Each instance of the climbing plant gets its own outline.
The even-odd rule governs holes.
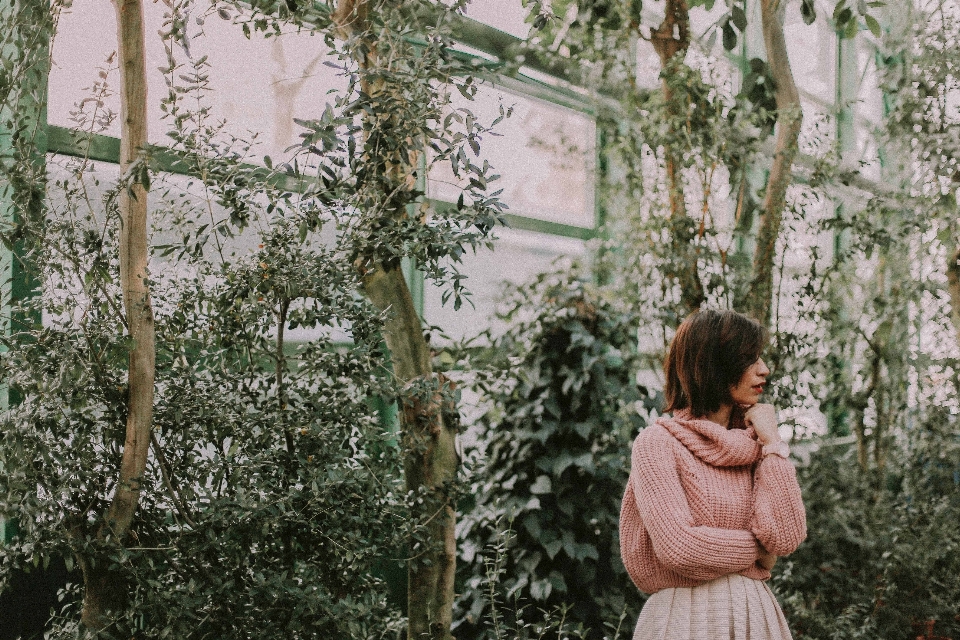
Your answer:
[[[489,344],[499,373],[481,383],[487,408],[477,421],[475,435],[480,460],[470,492],[476,501],[460,526],[463,587],[456,630],[464,638],[498,638],[494,622],[498,616],[508,628],[519,621],[536,619],[536,610],[563,610],[552,619],[562,620],[586,638],[604,638],[622,620],[639,612],[639,596],[619,558],[618,528],[620,501],[628,472],[630,442],[643,425],[646,412],[655,404],[652,394],[636,384],[635,315],[604,292],[580,279],[575,269],[539,275],[535,281],[509,289],[501,317],[510,329]],[[496,586],[489,589],[488,565],[498,566]],[[506,530],[506,544],[498,546]]]

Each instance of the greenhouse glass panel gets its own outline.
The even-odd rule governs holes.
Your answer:
[[[860,171],[865,178],[878,182],[882,176],[882,167],[879,146],[872,127],[859,124],[855,128],[855,154],[850,160]]]
[[[815,260],[822,264],[831,264],[833,260],[834,235],[832,229],[824,227],[824,222],[834,216],[835,202],[821,191],[811,189],[807,186],[793,185],[788,192],[788,202],[793,205],[794,211],[785,222],[789,231],[784,235],[783,260],[785,275],[805,274]],[[793,304],[784,304],[785,307],[793,308]]]
[[[709,37],[710,32],[729,11],[727,4],[723,2],[713,3],[712,7],[708,12],[703,5],[696,7],[690,11],[690,22],[692,34],[696,38],[700,38]],[[718,53],[722,51],[722,44],[718,35],[713,52]]]
[[[820,15],[811,26],[804,23],[798,6],[794,4],[786,10],[784,29],[784,34],[791,66],[798,89],[813,99],[826,104],[834,104],[836,95],[837,38],[824,15]],[[830,14],[821,5],[818,12]]]
[[[883,117],[883,95],[879,85],[879,80],[877,70],[877,50],[873,42],[861,34],[856,41],[858,90],[857,95],[857,101],[854,107],[856,116],[874,123],[880,123]]]
[[[46,190],[46,212],[48,219],[61,226],[71,226],[75,229],[93,230],[98,232],[94,237],[106,235],[100,232],[105,228],[105,202],[119,179],[119,168],[117,164],[85,162],[81,159],[47,153],[46,164],[48,182]],[[65,249],[64,245],[54,244],[47,250],[49,263],[68,265],[76,263],[76,267],[67,266],[63,271],[76,277],[54,275],[55,268],[44,278],[42,322],[46,327],[75,325],[82,320],[84,309],[91,303],[82,276],[76,275],[77,270],[90,270],[92,261],[83,255],[77,255]],[[70,314],[63,310],[73,307],[74,312]],[[52,307],[58,307],[58,312],[51,312]]]
[[[521,0],[488,0],[478,1],[474,0],[467,5],[465,15],[473,19],[493,27],[522,39],[527,37],[530,27],[525,21],[529,9],[522,6]]]
[[[550,270],[554,261],[561,258],[585,256],[586,250],[584,241],[533,232],[502,228],[498,230],[494,251],[483,249],[465,255],[458,268],[467,278],[465,285],[470,292],[472,305],[467,301],[456,311],[452,303],[442,304],[442,289],[429,283],[425,286],[424,305],[425,322],[438,326],[454,341],[476,336],[485,329],[492,328],[494,334],[501,333],[506,326],[494,318],[497,304],[503,294],[505,281],[516,284],[532,281],[536,274]]]
[[[195,275],[194,268],[186,262],[167,255],[164,247],[181,245],[185,234],[195,233],[201,226],[210,227],[229,218],[229,213],[197,178],[157,171],[153,176],[148,201],[148,218],[151,225],[150,242],[152,250],[150,269],[155,288],[169,287],[178,280],[188,280]],[[85,161],[81,158],[47,154],[48,189],[46,201],[50,218],[59,224],[70,225],[76,230],[94,230],[96,236],[106,235],[105,204],[111,197],[119,177],[118,164]],[[83,278],[75,274],[90,268],[83,256],[77,257],[61,252],[63,265],[77,261],[77,266],[62,270],[73,277],[47,277],[43,294],[47,302],[43,319],[46,326],[67,324],[78,321],[89,301]],[[262,206],[252,209],[249,225],[233,235],[208,234],[203,258],[214,264],[249,260],[262,245],[264,232],[275,225],[276,217],[265,213],[265,201]],[[305,342],[327,336],[336,342],[349,342],[351,337],[341,328],[297,328],[285,330],[288,342]],[[332,247],[336,240],[333,220],[308,240],[319,245]],[[50,314],[52,306],[72,308],[73,314]],[[158,314],[165,311],[158,301]]]
[[[455,94],[452,107],[469,109],[483,124],[489,124],[498,116],[500,107],[513,109],[512,115],[500,122],[494,130],[497,135],[485,135],[480,143],[480,161],[489,161],[500,178],[491,185],[493,190],[502,189],[501,199],[509,208],[510,213],[587,228],[594,227],[594,175],[596,132],[594,121],[581,113],[534,99],[521,96],[485,85],[471,102]],[[438,163],[430,170],[428,192],[432,198],[454,203],[460,197],[462,180],[454,175],[448,163]]]
[[[299,131],[292,118],[319,118],[329,98],[327,91],[344,89],[346,80],[324,62],[330,60],[322,37],[292,31],[268,39],[256,33],[247,38],[238,24],[198,10],[187,20],[193,61],[207,55],[209,84],[208,96],[211,122],[225,120],[225,133],[248,140],[255,136],[258,143],[254,155],[287,158],[286,148],[297,142]],[[119,137],[119,74],[116,64],[116,20],[111,3],[77,0],[61,15],[53,47],[53,62],[49,82],[49,122],[53,125],[87,130]],[[171,121],[162,119],[161,104],[168,92],[162,67],[168,66],[163,41],[159,34],[167,7],[160,3],[144,4],[148,77],[149,141],[155,144],[166,144]],[[93,97],[95,82],[109,85],[100,95],[102,104],[87,99]],[[190,62],[182,49],[175,48],[175,57],[180,64]],[[173,75],[181,83],[180,74],[189,74],[190,68],[181,68]],[[95,124],[91,119],[96,108],[100,117]],[[102,117],[111,111],[115,117]]]
[[[638,39],[636,46],[637,57],[636,66],[636,79],[638,87],[652,89],[660,87],[660,79],[661,63],[659,57],[651,43],[645,39]]]

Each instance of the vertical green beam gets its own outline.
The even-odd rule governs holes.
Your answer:
[[[842,162],[856,153],[856,142],[853,106],[858,95],[859,83],[857,71],[856,41],[842,38],[840,32],[835,31],[836,43],[834,100],[835,104],[835,133]],[[850,434],[847,422],[850,413],[843,402],[832,402],[821,407],[826,418],[828,435],[843,436]],[[834,260],[846,250],[849,236],[848,231],[833,230],[833,246]],[[841,200],[834,202],[834,215],[838,218],[843,215],[845,203]],[[835,366],[849,372],[852,362],[840,360],[838,356]],[[845,305],[840,305],[839,314],[846,315]]]
[[[0,78],[0,227],[3,231],[3,243],[0,247],[0,332],[8,338],[36,323],[39,319],[35,314],[18,311],[17,303],[35,294],[39,286],[35,275],[29,267],[26,243],[18,228],[25,221],[34,221],[42,216],[46,182],[45,165],[47,114],[46,109],[50,43],[53,28],[49,5],[45,0],[18,0],[0,7],[1,52],[4,63]],[[19,394],[2,379],[0,383],[0,411],[6,411],[20,401]],[[0,517],[0,539],[8,543],[15,534],[16,524]]]
[[[852,39],[844,39],[837,32],[836,83],[835,91],[836,115],[836,133],[841,159],[845,160],[856,154],[856,136],[854,120],[854,106],[859,90],[859,75],[857,71],[856,41]],[[834,244],[835,254],[843,251],[846,243],[845,233],[834,231]],[[835,212],[838,216],[842,214],[844,202],[835,203]]]
[[[35,275],[29,267],[25,239],[19,231],[21,223],[38,220],[43,214],[45,191],[45,156],[47,145],[47,90],[50,40],[52,26],[49,7],[44,0],[19,0],[0,9],[0,26],[5,32],[2,55],[9,78],[0,77],[0,84],[8,84],[0,95],[0,225],[3,231],[3,244],[0,249],[0,329],[7,337],[31,326],[38,318],[17,313],[14,305],[34,294],[38,286]],[[10,390],[4,380],[0,390],[0,409],[6,409],[17,401],[15,390]]]
[[[416,310],[422,321],[424,314],[424,292],[425,288],[424,275],[417,267],[416,261],[406,257],[402,259],[401,265],[404,276],[411,293]]]
[[[607,152],[607,134],[606,123],[599,119],[595,119],[595,165],[596,169],[594,191],[594,225],[596,229],[600,229],[606,224],[607,213],[605,201],[609,170]]]
[[[748,19],[747,29],[740,39],[739,46],[741,55],[740,66],[741,71],[744,75],[749,72],[749,59],[756,58],[766,60],[766,51],[763,36],[761,9],[758,0],[744,0],[745,5],[744,9]]]
[[[752,263],[756,236],[759,226],[759,221],[751,204],[755,201],[754,195],[764,188],[769,170],[768,166],[751,163],[746,169],[747,193],[745,200],[744,219],[738,224],[735,232],[733,251],[734,264],[740,264],[747,269]],[[752,58],[767,59],[766,50],[763,36],[761,7],[757,0],[744,0],[745,8],[748,18],[747,28],[740,39],[739,45],[741,53],[740,62],[740,71],[743,77],[750,73],[749,62]]]
[[[838,35],[837,49],[838,48],[836,75],[837,128],[836,133],[843,158],[856,151],[856,142],[853,105],[857,98],[859,86],[859,79],[855,39],[843,39]]]
[[[424,305],[425,284],[423,272],[417,268],[416,261],[405,256],[401,261],[401,268],[412,297],[415,309],[420,319],[424,320]],[[398,435],[400,427],[399,420],[399,411],[397,403],[382,397],[378,397],[371,400],[380,416],[381,423],[391,432]],[[425,194],[427,182],[426,176],[427,168],[426,157],[422,153],[417,167],[416,190]],[[417,215],[416,204],[408,204],[406,209],[409,216]],[[398,445],[399,440],[393,442]]]

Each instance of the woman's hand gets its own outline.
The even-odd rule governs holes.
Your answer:
[[[765,549],[761,543],[757,540],[758,554],[758,559],[757,561],[760,566],[768,571],[773,569],[777,560],[777,557]]]
[[[763,404],[759,403],[748,408],[745,414],[744,419],[746,424],[753,427],[761,444],[765,445],[769,444],[773,444],[781,440],[778,430],[776,408],[770,404]]]

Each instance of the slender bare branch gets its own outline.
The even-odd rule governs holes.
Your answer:
[[[786,200],[786,193],[792,179],[792,165],[797,152],[799,136],[802,124],[802,114],[799,93],[792,74],[783,28],[785,2],[778,0],[760,0],[762,27],[769,69],[775,85],[775,96],[777,108],[777,125],[776,144],[761,210],[761,219],[753,262],[753,277],[743,303],[739,306],[766,326],[770,324],[773,292],[772,283],[776,244],[779,237]]]

